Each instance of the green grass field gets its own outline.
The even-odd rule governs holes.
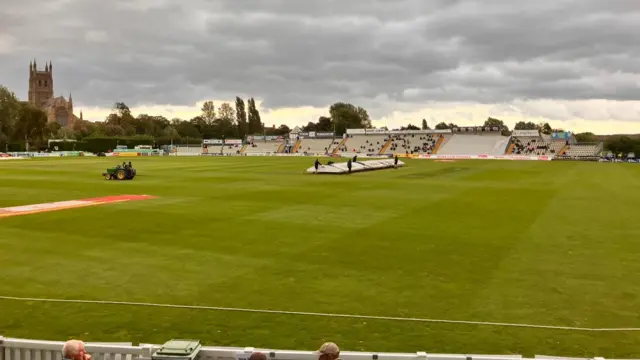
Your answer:
[[[624,164],[475,161],[448,163],[409,160],[407,168],[342,176],[303,175],[313,158],[133,158],[139,176],[130,182],[104,181],[99,174],[118,159],[77,158],[10,161],[0,162],[0,207],[120,194],[151,194],[159,199],[107,205],[0,219],[0,295],[8,296],[129,301],[320,312],[606,328],[640,327],[640,228],[636,211],[640,202],[640,165]],[[336,341],[345,350],[503,354],[626,357],[640,356],[640,332],[586,332],[453,324],[444,324],[107,305],[27,302],[0,299],[0,335],[61,341],[74,336],[88,341],[124,341],[161,343],[173,337],[201,339],[205,344],[312,350],[325,340]]]

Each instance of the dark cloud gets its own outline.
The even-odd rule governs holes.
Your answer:
[[[640,7],[632,0],[552,0],[532,1],[504,0],[346,0],[303,1],[299,0],[192,0],[181,2],[165,0],[124,0],[108,1],[86,0],[0,0],[0,82],[15,90],[21,98],[26,97],[27,66],[30,59],[54,60],[56,93],[74,92],[76,102],[94,106],[109,106],[115,101],[125,101],[131,106],[138,104],[190,105],[207,98],[230,98],[236,95],[261,97],[266,107],[297,106],[324,106],[338,100],[356,102],[383,115],[395,109],[435,101],[500,103],[523,98],[640,100],[640,49],[636,44],[640,28]]]

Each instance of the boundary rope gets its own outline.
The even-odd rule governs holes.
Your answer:
[[[534,328],[542,329],[563,330],[595,332],[633,332],[640,331],[640,328],[596,328],[546,325],[541,325],[517,323],[493,322],[439,319],[407,317],[382,316],[366,315],[310,312],[260,309],[208,306],[153,303],[99,300],[62,299],[1,296],[0,294],[0,299],[19,301],[88,304],[117,305],[189,309],[254,313],[324,317],[377,320],[412,322],[456,324],[507,327]]]

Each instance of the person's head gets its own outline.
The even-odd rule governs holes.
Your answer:
[[[335,360],[339,359],[340,351],[339,347],[335,343],[331,342],[327,342],[322,345],[318,351],[319,355],[319,356],[318,360]]]
[[[248,360],[267,360],[267,356],[264,353],[260,352],[255,352],[251,354]]]
[[[91,355],[86,352],[83,341],[77,340],[68,340],[64,345],[62,351],[64,359],[75,360],[91,360]]]

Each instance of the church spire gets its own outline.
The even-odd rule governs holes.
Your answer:
[[[83,120],[83,113],[84,112],[80,111],[80,120]]]
[[[48,63],[45,63],[45,72],[49,72],[49,70]]]
[[[52,72],[52,63],[53,62],[49,61],[49,71]]]
[[[33,68],[35,72],[37,69],[36,59],[34,57]]]

